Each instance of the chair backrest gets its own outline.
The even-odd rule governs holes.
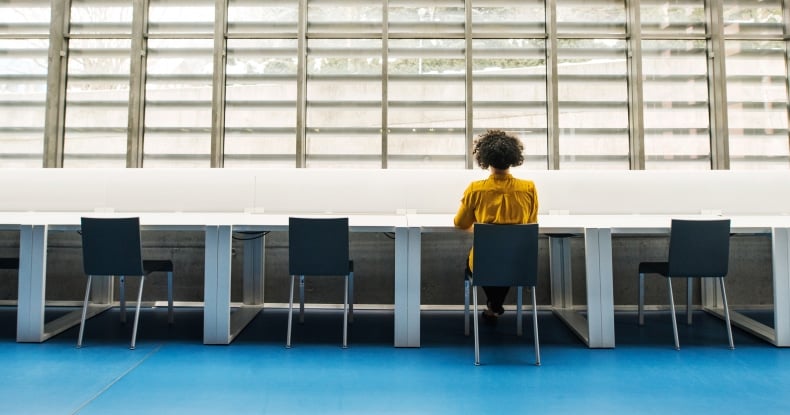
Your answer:
[[[349,273],[349,235],[348,218],[296,218],[290,217],[289,222],[289,275],[345,275]]]
[[[729,254],[730,220],[676,220],[672,219],[668,259],[668,275],[674,277],[725,277],[728,272]]]
[[[112,275],[139,276],[144,274],[142,259],[139,218],[88,218],[82,217],[81,222],[83,261],[85,275]]]
[[[473,262],[473,284],[491,286],[535,286],[537,281],[538,263],[538,224],[478,224],[474,225],[473,245],[474,249]]]

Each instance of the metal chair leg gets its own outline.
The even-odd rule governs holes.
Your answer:
[[[676,315],[672,289],[671,278],[667,277],[668,288],[670,305],[674,337],[675,347],[676,351],[680,349],[679,342],[678,330],[677,326]]]
[[[687,278],[687,307],[686,311],[687,317],[687,325],[692,325],[692,301],[693,289],[692,278]]]
[[[464,285],[464,332],[465,336],[469,335],[470,324],[469,320],[470,292],[470,280],[465,278]]]
[[[119,276],[119,292],[120,314],[120,322],[125,325],[126,322],[126,312],[125,289],[125,276]]]
[[[535,286],[530,289],[531,290],[533,309],[533,326],[534,336],[535,350],[536,366],[541,366],[539,340],[538,321]]]
[[[286,348],[290,348],[291,346],[292,317],[293,309],[293,298],[294,292],[295,276],[292,274],[291,279],[289,302],[288,320],[287,327],[287,337]]]
[[[474,336],[475,358],[475,366],[480,366],[479,347],[479,337],[478,314],[477,287],[476,286],[472,286],[473,308],[473,316]]]
[[[345,349],[347,348],[347,331],[349,312],[349,303],[348,299],[349,287],[349,279],[348,274],[345,278],[344,310],[343,321],[343,343],[342,348]]]
[[[131,351],[135,349],[137,332],[138,325],[141,305],[141,304],[144,281],[145,276],[141,276],[140,281],[137,300],[137,304],[133,326],[133,330],[132,339],[130,347]]]
[[[718,277],[721,289],[724,308],[725,314],[725,322],[727,327],[727,331],[729,343],[729,347],[732,351],[735,348],[734,345],[731,325],[730,316],[726,294],[724,282],[724,277]]]
[[[523,302],[522,295],[523,290],[521,286],[517,286],[517,307],[516,314],[517,336],[523,336],[522,312],[522,306]]]
[[[346,291],[349,299],[349,310],[348,321],[353,324],[354,318],[354,274],[352,270],[348,275],[348,287]]]
[[[638,325],[643,326],[644,324],[644,273],[639,273],[638,301]]]
[[[90,289],[92,280],[92,276],[89,275],[87,279],[87,283],[84,300],[79,332],[78,339],[77,347],[80,348],[82,347],[82,343],[87,310],[90,292]]]
[[[168,323],[173,325],[174,321],[173,300],[174,299],[173,292],[173,272],[167,272],[168,299]]]
[[[300,307],[299,322],[301,325],[304,321],[304,320],[305,290],[304,275],[300,275],[299,287],[300,293]]]

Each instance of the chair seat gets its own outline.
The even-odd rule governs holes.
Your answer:
[[[146,273],[159,272],[173,272],[174,268],[172,260],[143,260],[143,267]]]
[[[658,274],[667,277],[668,275],[668,262],[641,262],[639,265],[638,270],[639,274],[646,273]]]
[[[19,258],[0,258],[0,269],[18,269],[19,267]]]

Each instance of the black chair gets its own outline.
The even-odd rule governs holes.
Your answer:
[[[671,311],[675,346],[676,350],[680,349],[671,278],[687,278],[687,322],[691,325],[691,304],[692,278],[718,278],[723,300],[725,319],[730,350],[734,348],[730,318],[724,282],[724,278],[728,272],[729,252],[730,220],[672,220],[668,258],[668,262],[641,262],[638,268],[639,276],[638,325],[644,325],[644,274],[656,274],[666,277]]]
[[[304,308],[304,276],[345,276],[343,328],[343,348],[347,348],[347,326],[349,321],[353,319],[353,262],[349,258],[349,235],[348,218],[289,218],[289,271],[291,279],[286,348],[291,348],[293,304],[295,277],[298,275],[300,279],[300,322],[303,322]]]
[[[141,244],[139,218],[81,218],[81,228],[84,272],[88,277],[77,346],[81,348],[92,279],[94,277],[120,277],[120,288],[121,320],[125,322],[125,276],[140,276],[140,281],[130,349],[135,348],[142,293],[145,276],[154,272],[166,272],[168,280],[168,322],[173,323],[173,298],[172,291],[173,263],[169,260],[143,260]]]
[[[468,287],[472,285],[474,331],[475,365],[480,365],[478,315],[477,286],[516,286],[518,291],[517,318],[517,333],[521,335],[521,295],[522,287],[529,287],[532,295],[535,354],[535,365],[540,365],[540,354],[536,298],[535,290],[538,270],[538,224],[474,224],[473,248],[474,246],[473,269],[471,275],[467,273],[466,288],[465,325],[468,330]]]

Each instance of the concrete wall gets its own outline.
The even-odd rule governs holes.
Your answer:
[[[424,234],[422,258],[422,305],[463,305],[463,266],[471,240],[471,235],[452,233]],[[733,236],[731,243],[730,273],[727,279],[728,297],[732,305],[769,305],[773,303],[771,252],[771,242],[769,236]],[[351,253],[355,263],[356,303],[361,304],[394,304],[394,236],[381,233],[351,233]],[[202,301],[204,262],[203,253],[204,241],[202,232],[150,232],[143,232],[144,256],[150,259],[171,258],[175,263],[175,301]],[[84,278],[82,271],[80,238],[76,232],[53,232],[49,234],[47,266],[47,301],[81,301],[84,294]],[[637,286],[637,266],[640,261],[665,259],[668,239],[658,237],[622,236],[613,239],[614,300],[616,306],[632,306],[636,304]],[[288,294],[288,238],[286,232],[272,232],[266,236],[266,271],[265,302],[286,303]],[[342,284],[338,278],[307,278],[307,301],[321,303],[342,303]],[[574,279],[574,304],[585,304],[583,239],[572,238],[572,264]],[[543,237],[541,241],[538,298],[539,305],[550,305],[548,240]],[[236,240],[234,246],[232,281],[232,302],[242,302],[241,277],[244,252],[243,242]],[[666,305],[667,301],[664,278],[654,277],[647,280],[647,303]],[[17,296],[17,278],[15,272],[0,270],[0,300],[14,300]],[[166,291],[165,278],[154,275],[146,281],[144,300],[164,300]],[[0,256],[16,255],[18,251],[18,232],[0,232]],[[675,288],[676,301],[680,304],[685,301],[685,281],[677,281]],[[699,305],[699,291],[696,287],[695,303]]]

